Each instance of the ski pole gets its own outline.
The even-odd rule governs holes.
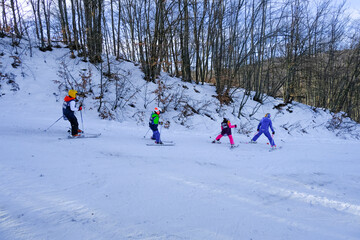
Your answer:
[[[82,124],[82,130],[84,133],[84,127],[83,120],[82,111],[80,111],[81,120]]]
[[[145,138],[150,129],[151,128],[149,128],[144,136],[144,138]]]
[[[160,133],[161,135],[162,127],[162,123],[160,126]]]
[[[45,132],[58,122],[62,117],[63,119],[63,116],[62,116],[58,119],[51,125],[46,129],[44,130]]]
[[[159,135],[160,133],[160,139],[161,139],[161,135],[162,125],[161,123],[160,131]],[[160,141],[161,141],[162,140],[160,140]]]
[[[271,135],[273,142],[274,140],[274,134]],[[267,144],[268,145],[270,145],[269,141]]]

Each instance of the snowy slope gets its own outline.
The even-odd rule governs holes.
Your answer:
[[[199,115],[192,115],[182,126],[178,119],[179,113],[169,107],[162,118],[171,121],[171,127],[161,131],[163,140],[172,140],[177,144],[173,147],[150,147],[145,144],[150,142],[146,124],[148,116],[155,102],[150,103],[144,110],[144,88],[155,89],[151,83],[145,86],[138,68],[127,62],[119,64],[119,69],[128,72],[142,94],[133,99],[135,107],[127,107],[117,116],[119,121],[102,120],[97,116],[95,99],[86,98],[82,124],[78,113],[79,125],[87,132],[102,132],[101,138],[93,139],[64,139],[69,123],[61,120],[46,132],[43,131],[61,116],[62,96],[53,80],[60,79],[57,75],[62,61],[69,61],[66,49],[57,49],[50,53],[34,52],[32,59],[23,48],[21,66],[15,69],[11,67],[10,50],[2,44],[4,55],[0,58],[2,73],[14,73],[20,91],[10,91],[10,84],[2,84],[0,102],[0,171],[0,239],[8,240],[19,239],[77,239],[200,239],[214,240],[233,239],[360,239],[360,179],[360,143],[348,133],[329,131],[326,127],[333,115],[320,109],[316,113],[308,106],[295,103],[290,107],[293,112],[276,110],[271,108],[282,101],[269,98],[255,116],[237,119],[232,114],[232,106],[220,107],[213,98],[214,90],[211,86],[198,86],[182,83],[165,75],[161,76],[169,85],[180,84],[180,89],[185,89],[183,93],[198,105],[209,101],[213,103],[206,110],[215,120]],[[267,112],[271,112],[276,133],[275,142],[283,148],[269,153],[266,139],[262,136],[256,144],[244,144],[254,133],[258,120]],[[222,144],[210,144],[211,140],[219,133],[222,116],[228,116],[233,123],[243,127],[249,134],[233,133],[234,139],[241,146],[230,151],[227,137],[222,139]],[[75,73],[80,69],[88,67],[86,63],[69,64]],[[256,103],[250,100],[244,111],[251,112]],[[143,112],[143,122],[139,116],[136,112]],[[98,73],[93,70],[94,79],[98,79]],[[353,132],[358,131],[358,126],[354,126]]]

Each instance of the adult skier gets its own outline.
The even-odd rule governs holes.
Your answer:
[[[153,131],[153,135],[152,135],[151,139],[155,140],[155,143],[158,144],[163,144],[161,140],[160,139],[160,133],[158,129],[158,125],[160,124],[161,126],[162,122],[159,121],[160,114],[162,110],[160,109],[162,108],[155,107],[154,111],[151,114],[149,121],[149,126],[152,131]]]
[[[72,89],[68,91],[68,97],[67,95],[64,99],[63,108],[63,113],[64,119],[66,119],[70,122],[71,126],[71,134],[73,137],[77,137],[82,131],[78,128],[78,122],[76,117],[75,114],[76,111],[80,111],[82,110],[82,106],[76,107],[76,97],[77,91]]]
[[[270,143],[271,147],[276,147],[275,143],[272,137],[269,132],[269,127],[271,128],[273,136],[275,133],[275,132],[273,128],[271,119],[269,118],[271,117],[270,113],[266,113],[265,117],[263,117],[258,125],[257,129],[258,133],[251,139],[251,143],[255,143],[256,141],[260,136],[263,132],[268,139]]]
[[[237,125],[231,125],[230,121],[226,118],[223,118],[223,122],[221,124],[221,132],[212,143],[216,143],[216,141],[218,141],[224,136],[228,136],[230,141],[231,147],[235,147],[234,142],[231,131],[231,128],[237,128]]]

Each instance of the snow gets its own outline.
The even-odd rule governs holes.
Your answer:
[[[62,119],[48,130],[44,131],[62,115],[61,110],[62,99],[65,95],[52,80],[57,80],[60,63],[68,57],[66,49],[56,49],[52,52],[41,53],[35,50],[32,58],[24,49],[21,67],[11,68],[10,50],[2,43],[1,73],[14,73],[20,91],[11,91],[8,84],[1,83],[0,112],[0,171],[0,240],[78,239],[164,239],[168,240],[193,239],[221,240],[240,239],[327,239],[360,239],[360,142],[353,136],[359,129],[358,124],[349,132],[327,130],[327,125],[333,114],[323,110],[313,111],[311,107],[297,103],[291,105],[292,112],[273,109],[282,100],[269,98],[254,116],[238,119],[232,115],[232,107],[215,105],[214,88],[209,85],[184,84],[163,74],[162,78],[169,84],[177,84],[189,86],[183,93],[193,101],[208,101],[213,102],[207,110],[215,120],[199,115],[190,116],[183,126],[177,120],[178,112],[170,109],[160,117],[171,121],[170,129],[161,129],[162,140],[173,140],[177,145],[170,147],[145,146],[151,142],[146,123],[154,103],[149,103],[147,109],[143,108],[145,100],[141,97],[136,98],[136,108],[127,108],[119,116],[119,121],[99,119],[92,99],[86,99],[82,125],[78,112],[79,125],[87,133],[103,133],[99,138],[83,139],[65,139],[69,123]],[[245,144],[255,132],[258,121],[266,112],[270,112],[276,132],[275,143],[283,148],[270,152],[265,136],[260,137],[257,144]],[[221,138],[222,144],[210,144],[220,130],[220,122],[225,115],[235,124],[251,132],[233,131],[234,140],[240,147],[230,150],[228,137]],[[143,91],[144,84],[138,67],[125,62],[120,65],[124,72],[129,72],[133,81]],[[75,72],[87,67],[87,63],[71,64],[69,59],[69,65]],[[245,108],[246,117],[251,113],[256,103],[249,101]],[[144,120],[131,118],[138,111],[144,111]],[[98,73],[93,68],[94,79],[98,79]],[[200,91],[202,95],[195,93],[194,88]]]

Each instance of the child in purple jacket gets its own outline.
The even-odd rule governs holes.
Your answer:
[[[271,117],[270,113],[267,113],[261,120],[257,128],[258,133],[251,139],[251,143],[255,143],[256,141],[260,136],[260,135],[264,133],[264,134],[268,139],[270,143],[271,147],[276,147],[275,143],[269,132],[269,126],[272,131],[273,136],[275,133],[274,128],[273,130],[272,122],[270,118]]]
[[[232,147],[234,146],[234,142],[231,131],[231,128],[237,128],[237,125],[231,125],[230,121],[226,118],[224,118],[222,124],[221,122],[221,127],[222,131],[221,132],[212,143],[216,143],[215,142],[220,140],[223,136],[228,136],[230,141],[230,143]]]

